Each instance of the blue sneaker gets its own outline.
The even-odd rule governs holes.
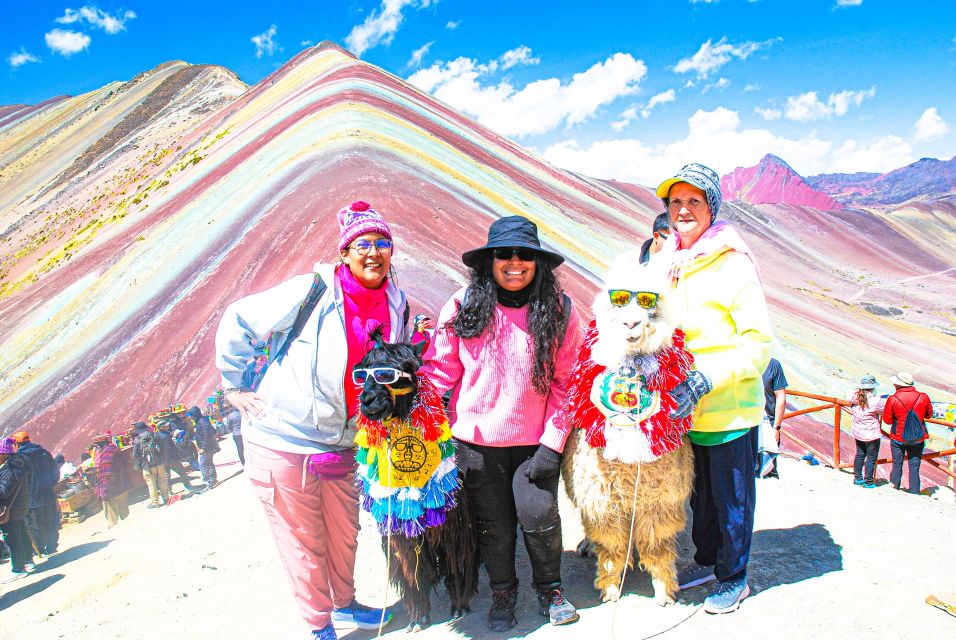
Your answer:
[[[368,607],[358,603],[354,598],[348,607],[334,609],[331,615],[332,623],[336,627],[343,628],[378,629],[380,624],[387,625],[393,618],[392,612],[386,609]]]
[[[873,489],[877,487],[876,483],[871,482],[867,482],[862,485],[864,489]]]
[[[864,485],[865,481],[863,478],[858,478],[854,480],[854,484],[858,486],[860,486]]]
[[[710,582],[716,580],[713,566],[704,566],[692,561],[691,564],[679,570],[677,574],[677,579],[680,590],[702,585]]]
[[[750,590],[746,578],[724,582],[719,582],[715,589],[704,601],[703,608],[705,612],[713,614],[719,614],[733,612],[738,608],[742,600],[749,596]]]
[[[338,638],[332,623],[331,622],[321,629],[313,630],[311,636],[311,640],[338,640]]]

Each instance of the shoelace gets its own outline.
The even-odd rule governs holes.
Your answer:
[[[551,605],[555,606],[559,606],[565,603],[565,599],[560,589],[554,589],[546,592],[545,597],[549,600]]]
[[[493,600],[492,609],[505,608],[510,610],[513,609],[512,600],[510,591],[492,591]]]

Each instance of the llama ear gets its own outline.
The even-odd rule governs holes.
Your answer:
[[[420,363],[422,360],[422,356],[425,349],[426,342],[427,341],[423,340],[416,343],[412,343],[411,346],[412,351]]]

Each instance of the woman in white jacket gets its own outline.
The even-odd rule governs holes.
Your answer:
[[[315,264],[315,273],[297,276],[277,286],[234,302],[226,309],[216,336],[217,359],[226,399],[241,412],[246,461],[245,471],[264,507],[299,608],[316,639],[334,640],[336,627],[376,628],[382,619],[389,621],[392,614],[356,603],[353,574],[357,544],[359,499],[353,473],[355,468],[352,438],[361,389],[351,382],[351,370],[373,346],[368,335],[380,327],[391,342],[405,339],[408,311],[405,296],[388,278],[393,247],[391,231],[383,218],[366,203],[357,202],[339,212],[341,262],[336,265]],[[242,387],[243,375],[255,357],[254,344],[269,339],[273,358],[256,392]],[[282,348],[309,293],[320,297],[287,349]]]

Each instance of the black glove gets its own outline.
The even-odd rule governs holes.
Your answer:
[[[691,414],[701,398],[712,390],[712,383],[704,374],[694,369],[688,375],[687,379],[675,387],[670,393],[677,406],[670,414],[670,419],[677,420],[685,418]]]
[[[527,474],[529,481],[534,482],[556,476],[560,471],[561,454],[542,444],[538,448],[527,467]]]

